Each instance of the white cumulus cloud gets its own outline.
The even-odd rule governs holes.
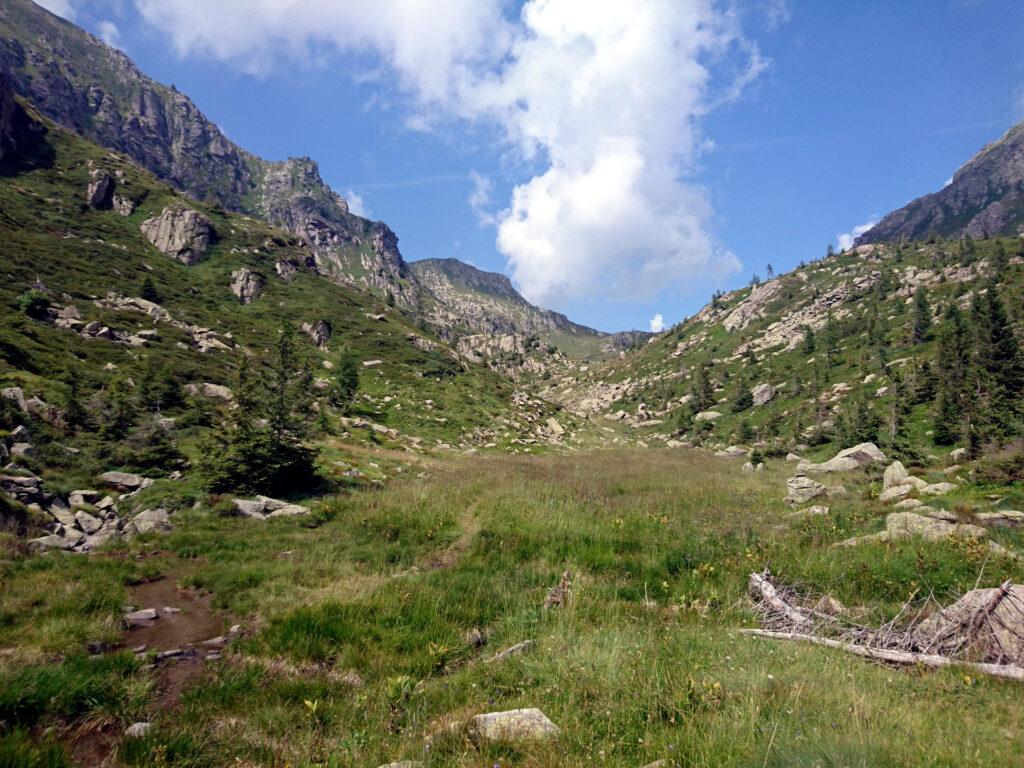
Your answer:
[[[665,325],[663,317],[661,313],[657,313],[649,320],[649,328],[652,333],[660,333],[665,329]]]
[[[845,251],[852,247],[856,238],[868,231],[878,222],[875,218],[865,223],[854,227],[851,231],[836,235],[837,245],[840,251]]]
[[[134,0],[144,18],[168,33],[179,53],[214,55],[254,74],[267,73],[285,57],[315,65],[336,52],[373,54],[379,62],[367,66],[390,71],[408,99],[408,123],[424,129],[460,120],[492,127],[537,173],[516,186],[506,207],[494,214],[484,208],[490,197],[489,181],[475,179],[469,205],[497,225],[497,245],[524,294],[531,300],[557,306],[582,296],[645,297],[738,269],[738,261],[712,234],[713,213],[705,192],[691,180],[700,156],[710,145],[699,131],[702,117],[738,94],[765,66],[754,45],[743,36],[733,8],[712,0],[527,0],[521,7],[498,0],[378,0],[372,5],[346,0]],[[776,3],[776,17],[785,17],[786,3]]]

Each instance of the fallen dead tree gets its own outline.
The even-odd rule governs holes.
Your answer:
[[[972,590],[951,605],[942,608],[931,596],[914,611],[909,601],[894,619],[878,627],[857,624],[844,616],[840,605],[829,598],[814,600],[792,588],[777,585],[766,571],[750,575],[748,590],[762,625],[761,629],[743,629],[740,633],[765,638],[805,642],[834,648],[883,663],[932,667],[961,666],[980,674],[1024,682],[1024,587],[1007,582],[996,588]]]

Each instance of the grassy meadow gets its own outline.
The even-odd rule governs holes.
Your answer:
[[[685,766],[907,766],[1013,765],[1024,760],[1019,685],[952,671],[885,668],[835,651],[741,636],[736,629],[756,624],[744,591],[749,572],[769,566],[783,581],[833,595],[864,621],[882,620],[931,590],[939,599],[1024,576],[1024,567],[965,544],[910,542],[835,549],[834,542],[880,528],[884,513],[865,493],[879,480],[862,472],[840,478],[849,491],[825,518],[797,523],[782,502],[787,468],[779,461],[759,475],[742,474],[737,463],[698,452],[666,450],[422,459],[377,488],[320,499],[311,518],[253,521],[218,516],[206,506],[177,512],[174,532],[127,543],[102,555],[28,557],[7,546],[0,574],[0,718],[9,726],[0,740],[0,766],[70,764],[62,746],[91,732],[117,732],[138,719],[155,722],[147,736],[114,744],[110,765],[376,766],[401,759],[430,766],[639,766],[664,758]],[[160,574],[210,595],[211,607],[244,630],[220,660],[207,662],[173,709],[158,708],[159,675],[127,652],[89,658],[86,642],[118,639],[120,612],[132,585]],[[477,713],[538,706],[562,729],[557,741],[533,747],[478,747],[448,726]],[[572,599],[566,607],[542,611],[545,595],[567,569],[573,573]],[[531,651],[489,663],[491,655],[525,640],[536,641]],[[1007,530],[992,535],[1009,548],[1023,549],[1020,534]],[[465,635],[476,627],[487,637],[480,648]],[[965,497],[956,510],[967,515],[973,502]]]

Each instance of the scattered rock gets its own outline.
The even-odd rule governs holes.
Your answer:
[[[905,509],[916,509],[924,506],[924,502],[915,498],[909,498],[901,501],[894,505],[896,508]]]
[[[909,473],[901,462],[896,460],[886,469],[883,475],[883,490],[887,490],[893,487],[904,485],[909,477]]]
[[[54,549],[61,550],[70,550],[74,548],[75,542],[57,534],[51,534],[44,536],[29,540],[28,544],[30,549],[37,552]]]
[[[559,436],[563,435],[566,432],[559,422],[553,417],[548,418],[546,423],[548,428],[554,435]]]
[[[231,272],[230,289],[244,306],[257,300],[261,297],[266,281],[264,277],[250,268],[244,267]]]
[[[469,724],[469,733],[472,739],[479,743],[509,742],[520,743],[551,739],[559,736],[560,730],[543,712],[535,708],[529,708],[482,714],[472,717]]]
[[[478,648],[484,646],[488,640],[485,633],[480,627],[474,627],[465,632],[463,639],[466,644],[474,648]]]
[[[822,505],[815,505],[788,514],[787,518],[800,519],[819,516],[824,516],[829,514],[830,508]]]
[[[749,461],[743,464],[742,470],[744,473],[753,474],[755,470],[754,464]]]
[[[966,448],[957,448],[950,452],[949,456],[950,460],[954,462],[958,462],[966,458],[968,452]]]

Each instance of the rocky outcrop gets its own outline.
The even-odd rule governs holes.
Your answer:
[[[950,183],[937,192],[916,199],[885,217],[857,239],[856,244],[926,239],[931,234],[952,238],[968,235],[979,238],[1001,235],[1016,235],[1024,233],[1024,122],[1011,129],[999,140],[985,147],[954,174]]]
[[[2,48],[0,51],[0,165],[15,165],[30,159],[39,154],[46,132],[45,126],[32,118],[15,97],[13,82],[3,70]]]
[[[332,335],[332,327],[329,322],[323,319],[319,319],[311,323],[305,323],[301,326],[301,330],[309,336],[318,347],[325,348]]]
[[[234,504],[239,515],[258,520],[264,520],[271,517],[293,516],[309,514],[311,510],[307,507],[264,496],[257,496],[255,500],[235,499]]]
[[[755,386],[751,391],[754,406],[762,406],[767,404],[775,397],[776,391],[774,387],[768,383],[762,383]]]
[[[261,298],[266,281],[263,276],[251,269],[244,267],[232,272],[230,286],[231,290],[243,305],[249,304]]]
[[[193,265],[203,258],[214,237],[212,222],[196,210],[186,208],[172,207],[165,208],[159,216],[148,219],[140,225],[140,229],[153,245],[163,253],[189,266]]]
[[[781,281],[773,280],[754,287],[748,297],[743,300],[723,321],[723,326],[729,331],[739,330],[747,327],[754,319],[762,316],[765,311],[765,307],[778,292],[781,287]]]

